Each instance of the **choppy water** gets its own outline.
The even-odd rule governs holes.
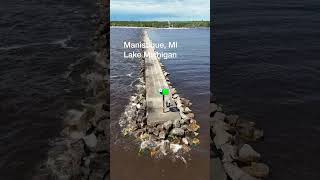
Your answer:
[[[139,68],[139,59],[129,60],[123,58],[123,41],[140,42],[142,29],[133,29],[111,28],[111,108],[111,132],[112,136],[111,147],[111,178],[116,179],[127,179],[134,180],[150,178],[157,180],[164,179],[192,179],[207,180],[209,175],[208,128],[207,122],[209,115],[208,111],[209,97],[209,38],[209,30],[200,29],[178,30],[163,30],[157,29],[149,31],[150,39],[155,42],[159,41],[178,40],[181,47],[176,50],[179,55],[178,59],[174,60],[167,60],[163,61],[168,70],[171,74],[171,80],[180,95],[189,98],[193,103],[192,110],[194,110],[196,118],[199,122],[201,126],[200,138],[201,142],[201,146],[194,149],[191,155],[187,157],[187,160],[191,159],[186,166],[182,162],[172,162],[172,160],[166,158],[161,160],[138,156],[138,143],[131,139],[124,138],[120,135],[120,131],[118,123],[119,117],[128,101],[129,97],[134,93],[133,84],[137,81]]]
[[[320,66],[319,55],[320,43],[319,39],[320,35],[319,29],[320,25],[320,1],[312,0],[300,1],[294,0],[274,1],[261,1],[245,0],[240,3],[234,0],[214,2],[213,8],[215,23],[213,50],[214,61],[212,83],[218,102],[224,105],[226,110],[237,113],[244,117],[257,121],[258,126],[265,130],[265,141],[254,146],[263,156],[264,161],[271,166],[271,175],[269,179],[276,180],[290,179],[295,180],[301,179],[316,180],[320,179],[319,164],[320,158],[319,154],[320,148],[319,140],[320,134],[320,113],[318,109],[320,102]]]
[[[80,76],[89,67],[94,56],[91,52],[89,39],[94,35],[95,27],[90,16],[96,12],[95,3],[82,0],[78,1],[42,1],[38,0],[32,1],[12,0],[0,2],[0,179],[13,180],[31,179],[32,170],[45,158],[47,152],[49,140],[58,136],[62,125],[64,113],[70,108],[76,106],[84,94]]]

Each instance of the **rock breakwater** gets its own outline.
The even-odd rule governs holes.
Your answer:
[[[263,130],[255,128],[255,123],[253,122],[242,119],[237,115],[232,114],[228,115],[224,112],[222,106],[217,104],[215,98],[211,98],[210,130],[211,144],[210,143],[211,151],[211,158],[219,158],[224,172],[220,172],[223,180],[229,178],[233,180],[252,180],[263,179],[267,177],[269,173],[269,167],[265,164],[260,162],[261,158],[260,153],[256,152],[248,143],[257,141],[263,139]],[[217,166],[215,163],[213,166]]]
[[[122,133],[126,136],[128,135],[133,136],[140,141],[140,147],[139,154],[147,154],[153,157],[159,158],[169,154],[178,157],[184,161],[183,154],[190,151],[192,146],[197,146],[200,142],[198,138],[200,127],[195,119],[195,116],[191,109],[192,103],[187,99],[180,96],[169,79],[170,73],[166,72],[165,66],[161,63],[160,64],[163,75],[164,75],[172,96],[173,101],[176,105],[175,111],[179,111],[180,118],[174,120],[162,121],[164,123],[147,124],[147,112],[145,78],[145,62],[143,57],[141,61],[140,79],[140,83],[136,85],[136,94],[131,97],[129,103],[120,119],[119,123],[122,128]]]

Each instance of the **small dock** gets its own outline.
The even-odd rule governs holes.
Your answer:
[[[173,112],[175,111],[163,112],[163,98],[159,91],[159,89],[165,88],[169,89],[169,87],[162,70],[159,61],[157,57],[152,56],[150,57],[145,57],[145,72],[146,92],[147,114],[147,124],[151,126],[163,123],[170,120],[181,119],[179,111]],[[143,41],[146,43],[152,43],[148,35],[147,31],[143,31]],[[173,103],[171,92],[166,98],[173,106],[176,106],[174,102]],[[143,50],[147,53],[154,53],[155,49],[151,47],[150,48],[146,48]]]

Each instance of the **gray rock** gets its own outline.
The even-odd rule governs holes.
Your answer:
[[[166,135],[166,132],[164,131],[160,131],[159,134],[159,138],[161,139],[165,139]]]
[[[89,135],[84,137],[85,138],[83,138],[86,145],[87,146],[90,148],[95,148],[97,144],[97,138],[95,134],[93,133]]]
[[[226,130],[221,129],[217,129],[216,131],[215,129],[215,133],[214,142],[217,147],[221,147],[221,145],[223,145],[227,143],[231,142],[232,138],[232,135],[225,131]]]
[[[237,147],[230,144],[222,144],[224,145],[220,145],[222,146],[220,147],[223,153],[222,163],[223,162],[233,162],[236,158],[237,160]]]
[[[76,140],[80,139],[84,137],[84,133],[79,131],[72,131],[71,133],[70,131],[70,136],[71,138]]]
[[[163,124],[164,129],[169,130],[172,126],[173,125],[172,121],[168,121]]]
[[[250,145],[246,144],[244,144],[239,150],[239,160],[245,162],[249,162],[256,161],[260,159],[260,154],[253,149]]]
[[[252,176],[259,178],[266,178],[269,174],[269,167],[266,165],[262,163],[252,163],[251,166],[248,166],[242,167],[242,170],[247,173],[251,175]]]
[[[175,119],[173,122],[173,127],[175,128],[179,128],[180,126],[180,119]]]
[[[170,134],[178,136],[183,136],[184,134],[184,130],[180,128],[176,128],[172,129],[172,131],[170,133]]]
[[[218,108],[217,104],[213,103],[211,103],[210,106],[210,111],[214,113],[218,110]]]
[[[181,98],[182,105],[183,104],[186,106],[190,106],[191,101],[185,98]]]
[[[180,115],[182,119],[186,120],[191,119],[181,111],[180,110]]]
[[[226,116],[224,113],[221,112],[217,112],[214,114],[213,121],[224,121],[224,120]]]

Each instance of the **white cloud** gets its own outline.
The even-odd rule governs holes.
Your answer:
[[[154,14],[155,15],[159,16],[164,19],[169,18],[183,19],[190,20],[195,19],[197,20],[202,19],[209,20],[210,14],[210,0],[173,0],[169,1],[169,0],[160,1],[151,0],[147,1],[139,0],[135,1],[125,0],[111,0],[111,16],[123,13],[133,15],[131,16],[138,15],[145,15],[147,19],[149,15],[152,20]]]

